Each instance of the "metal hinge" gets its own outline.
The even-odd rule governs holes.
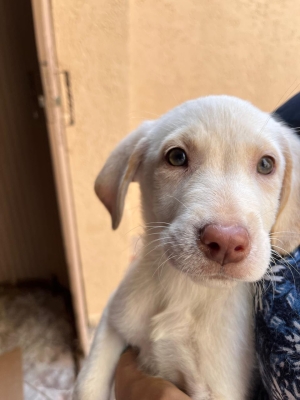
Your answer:
[[[66,126],[71,126],[75,124],[74,102],[73,98],[71,82],[70,75],[69,71],[65,70],[60,72],[62,76],[62,93],[64,110],[65,116],[65,120]]]

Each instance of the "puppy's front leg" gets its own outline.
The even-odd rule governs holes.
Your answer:
[[[108,318],[108,305],[102,317],[96,332],[92,347],[89,355],[79,375],[74,389],[73,400],[109,400],[115,369],[120,356],[125,346],[125,341],[111,325]]]

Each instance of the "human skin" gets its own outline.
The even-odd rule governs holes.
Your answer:
[[[115,394],[116,400],[191,400],[188,396],[171,383],[160,378],[150,376],[140,371],[137,362],[137,352],[130,348],[122,354],[117,367],[115,377]]]

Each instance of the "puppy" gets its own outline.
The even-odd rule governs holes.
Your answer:
[[[155,121],[146,122],[122,141],[112,153],[97,178],[95,187],[97,195],[111,214],[113,230],[117,228],[121,220],[126,193],[130,182],[136,180],[140,183],[143,215],[145,226],[142,250],[109,302],[97,330],[90,354],[79,376],[74,393],[74,400],[109,400],[116,364],[124,347],[128,344],[138,347],[140,367],[150,374],[161,377],[184,389],[193,400],[241,400],[249,398],[255,362],[252,305],[253,299],[251,283],[259,281],[268,270],[272,241],[270,233],[275,232],[283,252],[289,252],[298,245],[299,238],[285,232],[299,231],[300,183],[295,167],[300,165],[300,141],[290,129],[245,101],[226,96],[213,96],[185,102]]]

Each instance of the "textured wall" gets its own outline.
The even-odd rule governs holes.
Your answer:
[[[271,110],[283,99],[286,91],[300,81],[300,2],[296,0],[282,0],[274,2],[267,0],[215,0],[207,1],[185,0],[138,0],[122,1],[88,0],[53,0],[54,21],[57,35],[58,55],[61,68],[71,72],[75,104],[76,125],[67,129],[67,133],[78,226],[81,253],[89,316],[92,318],[100,313],[111,291],[122,276],[130,255],[131,237],[136,235],[138,222],[138,201],[135,187],[132,191],[126,205],[125,217],[119,231],[111,233],[109,216],[98,202],[92,191],[94,178],[108,154],[119,140],[142,119],[152,119],[184,100],[208,94],[224,93],[236,95],[249,100],[266,110]]]
[[[271,110],[276,106],[290,86],[296,87],[296,80],[300,84],[300,2],[296,0],[280,0],[271,2],[267,0],[223,0],[202,1],[190,0],[172,1],[132,0],[130,10],[131,64],[130,68],[131,74],[130,84],[132,114],[141,118],[151,118],[152,114],[159,115],[184,100],[209,94],[231,94],[251,101],[256,105],[266,110]]]
[[[54,0],[52,4],[59,62],[61,69],[70,71],[74,100],[75,125],[67,128],[67,138],[78,228],[79,241],[89,316],[99,315],[109,295],[122,275],[129,256],[129,251],[126,233],[129,229],[128,214],[119,230],[113,233],[111,229],[110,217],[100,204],[93,190],[94,182],[97,174],[113,147],[128,131],[128,11],[126,3],[122,1],[90,0]]]

